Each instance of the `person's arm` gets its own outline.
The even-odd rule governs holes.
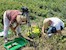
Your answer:
[[[16,36],[16,32],[12,25],[11,24],[10,28],[15,34]]]
[[[12,25],[13,24],[15,19],[13,18],[11,19],[9,24]]]
[[[44,33],[44,25],[42,28],[42,33]]]
[[[17,23],[15,27],[12,26],[12,22],[10,25],[11,30],[15,33],[16,36],[16,31],[15,30],[18,26],[20,24]]]
[[[46,35],[44,32],[44,25],[42,28],[42,34],[45,35]]]
[[[17,23],[15,27],[13,28],[16,29],[17,28],[19,24]]]

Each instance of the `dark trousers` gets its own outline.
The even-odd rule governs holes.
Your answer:
[[[51,32],[52,33],[56,33],[57,31],[55,27],[52,27]],[[64,27],[60,26],[61,30],[63,30],[63,28]],[[47,30],[46,28],[45,34],[47,32],[49,28]]]

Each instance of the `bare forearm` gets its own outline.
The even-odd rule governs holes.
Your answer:
[[[17,23],[15,27],[13,28],[16,29],[17,28],[19,24]]]
[[[42,33],[44,33],[44,25],[42,28]]]
[[[12,27],[10,27],[13,32],[16,33],[15,29],[11,26]]]

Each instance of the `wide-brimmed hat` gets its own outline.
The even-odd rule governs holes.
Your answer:
[[[25,16],[21,15],[17,15],[16,19],[18,23],[22,23],[23,22],[21,21],[26,22],[26,20],[27,20]]]
[[[43,25],[44,25],[44,29],[47,29],[49,25],[49,20],[51,19],[47,18],[45,20],[44,18]]]

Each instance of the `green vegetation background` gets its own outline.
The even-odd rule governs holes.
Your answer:
[[[12,10],[16,9],[17,10],[21,10],[21,7],[24,6],[28,7],[29,9],[30,14],[29,15],[31,18],[31,22],[36,22],[38,26],[39,24],[40,28],[42,26],[42,22],[44,18],[49,17],[57,16],[58,17],[65,22],[66,22],[66,0],[0,0],[0,28],[1,30],[2,26],[1,22],[3,17],[3,13],[7,10]],[[42,49],[49,50],[65,50],[66,48],[66,43],[63,43],[59,41],[58,36],[55,37],[55,35],[53,38],[46,40],[48,39],[42,38],[44,39],[41,38],[36,41],[40,40],[40,42],[37,48],[39,48],[39,50],[44,50]],[[25,29],[23,26],[23,30],[25,30],[26,26]]]
[[[50,17],[57,16],[63,19],[65,19],[66,17],[66,10],[65,12],[66,8],[66,0],[0,0],[0,21],[3,16],[4,11],[9,10],[16,9],[21,10],[21,7],[24,6],[28,7],[30,12],[30,16],[33,17],[37,16],[42,17]]]

